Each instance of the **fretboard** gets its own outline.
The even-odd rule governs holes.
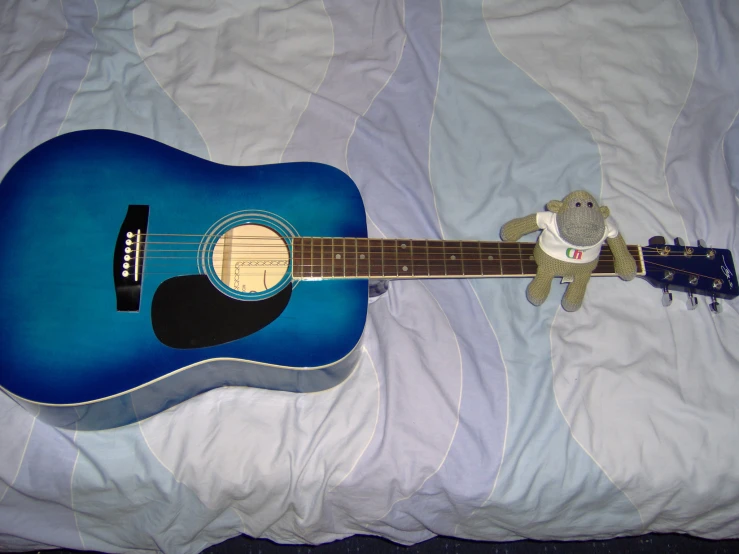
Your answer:
[[[467,278],[517,276],[534,276],[537,268],[533,255],[535,243],[399,239],[315,238],[293,238],[293,276],[297,279],[365,278]],[[613,255],[605,243],[594,275],[611,275],[615,273]],[[643,273],[639,246],[629,246],[629,251],[637,261],[638,273]]]

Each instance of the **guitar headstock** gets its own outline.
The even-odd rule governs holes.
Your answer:
[[[654,286],[663,290],[662,304],[667,307],[672,301],[672,290],[687,292],[688,298],[688,309],[694,309],[698,302],[694,295],[710,296],[712,300],[709,305],[713,312],[718,313],[722,310],[718,298],[730,299],[739,295],[739,286],[731,252],[726,249],[708,248],[702,241],[698,241],[698,246],[685,246],[680,239],[675,239],[674,245],[668,245],[663,237],[652,237],[649,241],[649,245],[642,247],[645,273],[644,277]]]

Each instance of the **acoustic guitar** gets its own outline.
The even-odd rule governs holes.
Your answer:
[[[250,386],[302,393],[325,390],[342,382],[356,365],[368,307],[368,281],[378,279],[532,277],[536,271],[532,243],[456,240],[369,239],[361,194],[351,178],[334,167],[310,162],[247,167],[221,166],[140,136],[109,130],[87,130],[61,135],[33,149],[17,162],[0,183],[0,212],[4,249],[0,278],[0,388],[45,422],[65,428],[88,430],[111,428],[142,420],[200,393],[219,386]],[[716,311],[719,298],[734,298],[739,290],[730,251],[704,247],[668,246],[658,239],[648,246],[630,246],[641,276],[668,292],[667,286],[690,294],[710,295]],[[604,245],[595,276],[614,275],[613,256]]]

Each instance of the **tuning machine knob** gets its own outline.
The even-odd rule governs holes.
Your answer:
[[[663,306],[666,307],[670,306],[672,303],[673,298],[672,294],[669,290],[668,286],[664,285],[662,289],[663,292],[661,301]]]
[[[687,303],[687,309],[691,311],[696,309],[698,305],[698,298],[697,298],[693,295],[691,291],[686,292],[688,296]]]
[[[685,245],[685,243],[683,239],[679,237],[676,237],[674,240],[674,244],[675,246],[684,247]]]
[[[664,256],[669,255],[671,251],[671,246],[667,245],[664,236],[652,236],[648,242],[649,246],[654,248],[660,255]]]
[[[716,253],[714,249],[708,247],[706,241],[700,238],[697,242],[698,246],[708,251],[705,254],[706,257],[711,260],[714,260]]]
[[[712,301],[709,303],[709,307],[712,313],[718,314],[722,313],[723,309],[722,305],[718,302],[716,295],[712,295],[711,298]]]

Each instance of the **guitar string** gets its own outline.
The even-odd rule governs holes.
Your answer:
[[[294,235],[265,236],[263,235],[240,235],[231,237],[232,240],[249,239],[270,240],[283,241],[287,239],[314,240],[331,240],[368,241],[387,242],[391,241],[414,242],[441,242],[448,243],[457,242],[476,243],[485,241],[463,239],[455,240],[443,239],[397,238],[387,239],[368,237],[315,237]],[[162,234],[140,233],[139,236],[146,237],[158,236],[167,237],[222,237],[226,233],[220,232],[216,234]],[[525,242],[511,241],[488,241],[497,244],[515,245],[520,244],[534,244]],[[643,249],[655,249],[674,248],[670,245],[652,245],[642,246]],[[178,242],[162,242],[162,244],[200,244],[200,242],[192,242],[188,243]],[[682,248],[703,248],[701,247],[679,246]],[[133,234],[128,238],[132,238],[137,235]],[[156,241],[147,241],[153,243]]]
[[[467,254],[463,252],[453,253],[449,255],[459,255],[460,259],[453,260],[446,257],[442,258],[428,258],[429,255],[438,256],[438,253],[420,253],[416,252],[405,255],[399,255],[392,259],[385,258],[385,252],[381,253],[386,263],[392,263],[396,261],[421,262],[425,261],[445,263],[490,262],[508,261],[515,262],[522,261],[527,262],[532,261],[532,255],[524,252],[517,254],[506,254],[494,256],[498,252],[491,252],[486,258],[484,254],[481,259],[478,252]],[[336,253],[325,252],[323,256],[319,255],[305,256],[293,252],[293,258],[316,260],[327,262],[336,260],[351,261],[365,252],[358,252],[338,253],[343,257],[335,258]],[[159,253],[164,251],[145,251],[142,257],[146,260],[173,260],[192,261],[200,256],[151,256],[152,253]],[[610,262],[615,261],[614,254],[606,252],[599,256],[599,261]],[[239,251],[231,258],[237,261],[247,261],[251,258],[239,258],[241,254],[255,254],[249,251]],[[257,258],[263,262],[272,261],[276,262],[283,261],[285,257],[275,258]],[[212,255],[210,259],[222,261],[225,256],[220,253]],[[277,252],[260,252],[259,254],[279,255],[285,253],[285,251]],[[659,259],[669,257],[660,255],[647,256],[642,257]],[[370,251],[366,253],[370,255],[379,253]],[[199,252],[195,250],[185,252]]]
[[[318,263],[306,264],[304,263],[297,266],[304,271],[301,273],[321,273],[320,277],[327,278],[338,278],[347,277],[345,271],[341,271],[344,275],[335,276],[336,271],[332,271],[330,276],[322,274],[328,271],[325,267],[337,268],[330,264]],[[442,263],[446,260],[430,260],[437,263],[421,264],[427,266],[429,272],[424,276],[446,276],[448,263]],[[527,275],[535,273],[536,264],[531,260],[525,260],[521,258],[517,259],[502,260],[506,263],[519,264],[524,263],[529,264],[529,268],[533,266],[534,271],[521,273],[514,272],[510,273],[500,273],[492,272],[488,275],[507,275],[511,276],[520,275]],[[703,274],[684,270],[649,261],[645,261],[644,265],[654,266],[674,271],[678,273],[700,277],[710,280],[714,280],[714,278]],[[384,264],[376,262],[368,262],[369,277],[374,275],[379,276],[388,276],[389,270],[385,271],[384,265],[387,265],[387,260]],[[245,271],[240,270],[240,275],[261,275],[266,271],[271,269],[275,270],[286,266],[266,266],[257,271],[251,270],[253,266]],[[142,273],[151,275],[154,274],[171,274],[168,272],[164,272],[148,271],[144,270]],[[431,270],[440,269],[444,267],[446,273],[431,274]],[[610,268],[603,268],[594,274],[611,273]],[[397,272],[399,265],[398,263],[394,276],[402,277],[405,274]],[[479,276],[484,277],[486,274],[471,273],[467,276]],[[357,263],[356,273],[359,273],[359,266],[364,264]],[[409,276],[418,276],[414,271]],[[606,265],[614,260],[606,260]],[[503,269],[512,269],[510,266]],[[379,268],[381,271],[373,271]],[[460,276],[465,276],[463,272]],[[461,261],[458,262],[461,267]],[[464,267],[461,268],[464,273]],[[459,275],[457,272],[453,275]],[[359,277],[361,275],[353,275]],[[316,276],[312,275],[307,277]]]
[[[512,253],[500,254],[496,251],[480,258],[478,252],[465,254],[464,252],[446,253],[450,255],[459,256],[459,259],[452,259],[447,256],[431,258],[428,256],[440,256],[440,253],[424,253],[402,254],[388,258],[385,252],[363,252],[327,253],[323,255],[304,256],[299,253],[293,253],[293,259],[310,260],[336,261],[343,264],[345,260],[351,261],[364,254],[375,255],[381,255],[387,264],[397,261],[420,262],[428,261],[433,262],[460,263],[512,261],[533,261],[533,255],[523,252],[519,255]],[[246,261],[254,259],[264,262],[270,261],[278,262],[283,260],[290,255],[285,251],[275,252],[267,252],[239,251],[232,253],[231,259],[235,261]],[[158,254],[166,251],[145,251],[141,257],[146,260],[171,260],[192,261],[201,257],[190,254],[183,256],[156,256],[151,254]],[[605,253],[599,256],[599,261],[610,262],[617,260],[613,254]],[[221,253],[216,253],[209,257],[214,260],[223,261],[227,256]],[[655,255],[642,257],[651,261],[668,258],[668,256]],[[269,255],[275,257],[255,257]],[[336,258],[337,253],[342,257]],[[246,257],[247,254],[254,257]]]
[[[368,273],[361,271],[357,271],[356,274],[344,275],[327,274],[323,271],[302,271],[300,275],[296,275],[293,270],[293,277],[297,279],[308,279],[312,278],[331,279],[372,278],[395,277],[401,278],[438,277],[461,278],[480,278],[500,276],[503,277],[524,277],[535,275],[536,271],[534,267],[531,271],[507,273],[486,273],[480,274],[472,273],[468,274],[452,272],[434,273],[430,271],[424,274],[410,273],[394,273],[384,272],[378,267],[370,267]],[[264,277],[267,270],[260,271],[240,271],[239,275],[243,277]],[[171,272],[142,271],[142,275],[172,275]],[[675,270],[676,272],[694,275],[713,281],[712,277],[694,273]],[[601,274],[612,274],[616,271],[603,271],[592,274],[596,277]],[[284,272],[277,276],[282,279]],[[659,267],[667,267],[658,264]],[[373,270],[378,268],[378,272]],[[667,281],[665,284],[671,284]]]
[[[417,241],[442,242],[481,242],[476,240],[467,240],[463,239],[450,241],[449,239],[415,239],[400,237],[401,238],[384,239],[369,237],[307,237],[296,235],[265,236],[261,235],[244,235],[232,237],[232,239],[249,239],[272,240],[294,239],[313,240],[357,240],[394,241],[406,241],[410,242]],[[147,237],[155,236],[170,237],[220,237],[224,235],[224,231],[216,234],[166,234],[140,233],[140,236]],[[673,248],[671,245],[663,244],[665,245],[654,245],[642,246],[643,249]],[[514,241],[490,241],[502,244],[527,244]],[[699,247],[681,247],[684,248],[701,248]],[[199,242],[190,244],[201,244]],[[132,234],[131,238],[136,235]]]
[[[306,249],[312,248],[317,249],[328,248],[353,250],[357,248],[369,248],[375,251],[379,249],[402,252],[410,252],[415,249],[446,250],[451,252],[477,250],[481,248],[488,249],[515,251],[534,247],[535,243],[530,242],[514,243],[481,241],[471,246],[467,240],[465,245],[453,244],[459,241],[441,244],[423,244],[443,241],[430,241],[416,240],[406,248],[401,245],[387,244],[354,243],[354,239],[348,239],[350,242],[340,243],[322,243],[318,242],[314,244],[307,243],[293,244],[293,249],[301,248]],[[188,246],[200,245],[200,243],[183,243],[171,242],[163,243],[146,241],[141,244],[150,251],[161,252],[171,251],[176,252],[199,252],[202,248],[177,248],[173,249],[159,248],[149,248],[151,244],[163,245]],[[238,248],[246,246],[263,249],[275,249],[274,252],[282,252],[289,247],[283,240],[280,245],[259,243],[257,239],[248,239],[252,241],[247,245],[243,243],[232,244],[230,248]],[[627,245],[627,249],[638,250],[638,245]],[[660,253],[661,256],[677,254],[684,255],[681,253]],[[609,249],[606,244],[604,251],[608,253]],[[126,246],[133,247],[136,243],[131,243]],[[371,239],[356,239],[366,241]],[[646,249],[642,247],[642,252]]]
[[[467,241],[444,241],[420,239],[403,239],[341,238],[324,238],[288,236],[269,237],[257,236],[240,236],[231,238],[231,240],[242,240],[279,241],[285,245],[285,239],[299,239],[307,242],[301,245],[303,249],[308,246],[308,241],[320,241],[319,247],[323,249],[326,245],[324,241],[331,240],[332,256],[334,247],[333,240],[349,241],[350,251],[348,255],[352,255],[351,248],[357,248],[357,253],[361,254],[358,249],[359,241],[366,242],[369,254],[377,254],[377,248],[382,250],[381,254],[384,256],[386,250],[393,251],[400,253],[398,243],[409,242],[411,251],[410,261],[414,262],[416,257],[412,250],[415,241],[415,248],[425,248],[427,258],[429,249],[442,249],[445,254],[464,256],[464,249],[475,249],[479,251],[483,248],[497,250],[500,257],[502,250],[515,250],[522,256],[521,248],[527,248],[536,243],[501,242]],[[695,253],[695,249],[688,255],[684,252],[664,252],[665,246],[641,246],[643,258],[661,258],[678,256],[689,258],[693,255],[701,256],[701,253]],[[173,252],[181,253],[188,252],[199,252],[199,250],[173,249],[145,249],[144,259],[170,259],[174,257],[163,257],[151,256],[152,253]],[[188,237],[197,236],[221,237],[222,234],[201,235],[185,234],[181,235],[171,234],[144,234],[144,236],[184,236]],[[150,244],[201,244],[199,243],[180,243],[151,241]],[[250,249],[257,247],[262,248],[272,248],[270,244],[251,244]],[[607,253],[601,254],[600,259],[606,261],[611,261]],[[465,261],[475,262],[484,260],[468,257]],[[270,254],[283,254],[284,250],[270,252]],[[344,242],[342,249],[346,255],[347,242]],[[466,246],[465,243],[476,242],[474,246]],[[632,245],[627,245],[627,249],[639,248]],[[236,251],[236,254],[247,253],[246,251]],[[459,242],[459,245],[453,245],[449,242]],[[266,254],[268,251],[262,250],[259,254]],[[664,266],[668,269],[675,270],[676,268]],[[649,251],[657,253],[650,256]],[[690,273],[682,270],[676,270],[684,273]],[[395,244],[387,244],[391,240]],[[317,246],[311,242],[311,247]],[[423,247],[419,243],[424,242]]]
[[[478,257],[461,255],[459,259],[439,258],[432,258],[419,254],[411,256],[400,256],[393,258],[382,257],[386,263],[422,262],[458,264],[477,262],[517,262],[521,261],[535,263],[531,256],[511,257],[502,256],[492,257]],[[342,264],[346,261],[366,261],[357,257],[357,254],[350,254],[337,258],[333,256],[329,257],[313,256],[293,256],[293,260],[299,260],[303,265],[308,261],[318,264],[337,263]],[[200,256],[151,256],[143,255],[143,260],[175,260],[187,262],[200,259]],[[290,256],[270,258],[266,258],[231,256],[230,260],[242,262],[250,261],[271,262],[281,262]],[[611,256],[600,256],[599,261],[604,262],[615,262],[615,258]],[[228,257],[220,255],[209,256],[209,259],[221,262]],[[371,260],[381,264],[382,260]],[[430,254],[436,257],[437,254]]]
[[[408,248],[409,251],[413,248],[424,250],[436,250],[440,249],[451,255],[464,255],[465,251],[484,249],[496,251],[500,250],[515,251],[532,247],[536,243],[480,242],[480,245],[470,246],[463,246],[447,244],[441,245],[428,244],[424,245],[416,244]],[[642,256],[647,257],[663,258],[668,257],[700,258],[707,255],[700,253],[685,254],[684,252],[671,252],[665,253],[655,249],[650,250],[651,247],[642,247]],[[198,243],[164,243],[144,242],[145,256],[155,253],[163,253],[170,252],[181,253],[200,252],[200,249],[163,249],[159,248],[153,249],[147,247],[148,244],[170,244],[174,245],[183,244],[200,244]],[[272,244],[249,244],[249,250],[236,250],[237,253],[251,253],[251,249],[260,249],[260,254],[271,253],[278,255],[283,253],[288,248],[285,244],[285,249],[273,250],[268,251],[264,250],[273,248]],[[381,249],[383,254],[387,251],[402,253],[405,249],[400,248],[396,245],[385,244],[377,245],[368,244],[369,253],[377,253],[377,249]],[[322,248],[331,247],[332,249],[339,248],[346,251],[347,244],[342,245],[332,244],[314,244],[313,247]],[[630,252],[639,248],[635,245],[627,245],[627,248]],[[348,244],[349,248],[349,254],[353,254],[354,244]],[[304,250],[311,245],[304,244],[300,246]],[[426,241],[414,239],[417,242],[440,242],[438,241]],[[607,255],[610,250],[607,250],[600,256]],[[373,239],[356,239],[359,240],[375,240]],[[655,254],[650,254],[650,252],[658,252]],[[264,236],[259,239],[265,240]],[[347,239],[351,241],[355,239]],[[714,257],[716,252],[714,249]],[[237,247],[244,245],[237,245]]]
[[[370,246],[377,247],[396,248],[398,244],[388,244],[392,242],[416,244],[423,243],[437,243],[430,245],[435,248],[450,247],[456,243],[458,249],[461,242],[461,248],[476,248],[478,244],[490,244],[514,248],[518,246],[532,245],[536,242],[500,241],[461,240],[419,239],[407,239],[403,238],[393,239],[383,239],[368,237],[314,237],[292,236],[280,236],[268,237],[256,235],[230,237],[231,241],[249,240],[266,241],[277,241],[284,244],[287,240],[314,241],[318,244],[326,242],[343,241],[347,244],[354,242],[376,243]],[[202,241],[195,242],[175,241],[154,241],[146,239],[145,244],[201,245]],[[672,252],[672,246],[666,245],[664,246],[641,246],[642,250],[660,251],[669,248],[668,254],[679,254],[683,256],[683,252]],[[212,235],[201,235],[216,238],[223,238],[223,234]],[[702,247],[685,246],[680,248],[695,250]],[[139,236],[176,236],[174,235],[147,235],[143,233]],[[200,235],[180,235],[184,236],[202,236]],[[633,248],[638,245],[626,245]],[[707,247],[706,250],[716,250]],[[133,241],[133,236],[128,239]],[[578,248],[575,244],[572,248]]]
[[[318,260],[322,262],[308,264],[304,262],[299,265],[304,269],[308,268],[311,273],[316,272],[312,268],[321,266],[321,274],[327,264],[331,267],[334,274],[334,253],[335,241],[344,241],[342,249],[344,258],[338,258],[343,260],[342,265],[346,264],[347,258],[346,245],[348,240],[350,249],[348,256],[351,264],[351,256],[362,255],[358,248],[356,252],[352,250],[359,246],[360,241],[365,243],[368,248],[367,254],[378,254],[377,249],[381,250],[380,254],[384,256],[387,251],[395,251],[396,274],[398,264],[406,262],[414,264],[419,263],[428,267],[429,271],[439,268],[443,265],[446,273],[447,266],[458,264],[473,263],[477,262],[510,263],[523,264],[531,261],[531,254],[527,255],[521,250],[529,248],[536,243],[500,242],[466,241],[445,241],[421,239],[403,239],[341,238],[289,237],[239,236],[231,237],[231,241],[238,240],[279,241],[285,245],[285,239],[299,239],[306,242],[300,246],[303,251],[309,244],[313,247],[317,246],[322,250],[327,246],[331,247],[331,258],[325,257],[329,254],[324,251],[324,257],[311,256],[310,261]],[[189,256],[184,258],[175,256],[152,256],[151,254],[170,252],[178,253],[199,252],[199,250],[177,249],[146,249],[147,244],[177,245],[200,244],[191,242],[177,242],[149,241],[144,243],[144,260],[168,260],[179,259],[192,260]],[[683,252],[664,252],[662,245],[642,247],[642,257],[649,258],[662,258],[678,256],[691,258]],[[497,251],[498,256],[491,258],[478,258],[465,255],[465,250],[476,250],[480,252],[482,248]],[[440,249],[446,254],[453,255],[460,255],[463,259],[457,260],[445,259],[428,259],[429,250]],[[711,277],[649,261],[644,263],[681,273],[690,274],[710,279]],[[410,243],[411,247],[422,248],[427,252],[423,253],[408,252],[406,256],[398,256],[403,253],[399,247],[406,241]],[[222,234],[201,235],[187,234],[141,234],[145,236],[222,237]],[[614,261],[613,255],[606,253],[600,255],[599,260],[607,264]],[[259,254],[282,254],[289,249],[286,245],[284,250],[261,250]],[[253,253],[252,251],[232,250],[232,254],[236,254],[235,263],[249,260],[237,258],[239,254]],[[250,244],[250,250],[257,248],[272,248],[272,244]],[[518,256],[509,258],[503,256],[503,250],[518,252]],[[260,258],[259,262],[278,261],[285,261],[281,259],[270,259]],[[216,255],[212,257],[214,264],[224,261]],[[638,246],[626,245],[630,252]],[[394,260],[384,260],[385,264],[392,264]],[[296,257],[295,246],[293,244],[293,257]],[[690,255],[702,256],[693,251]],[[332,241],[328,245],[323,241]],[[649,251],[657,253],[649,255]],[[318,246],[313,241],[319,241]],[[470,242],[476,242],[473,246]],[[358,266],[361,261],[357,260]],[[327,260],[332,263],[326,264]]]

